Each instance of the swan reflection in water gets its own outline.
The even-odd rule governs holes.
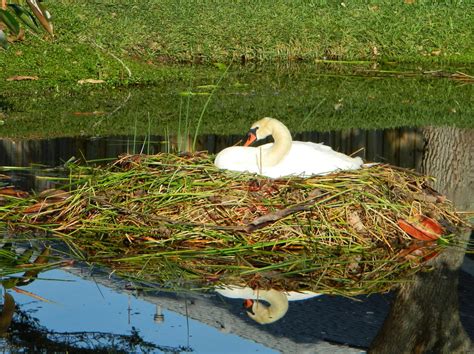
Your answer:
[[[225,297],[236,299],[244,299],[244,306],[247,310],[247,313],[250,318],[261,324],[269,324],[277,321],[283,317],[287,313],[289,306],[289,301],[295,301],[308,299],[322,295],[318,293],[307,291],[298,292],[294,291],[286,292],[273,289],[268,290],[254,289],[247,287],[234,286],[232,285],[215,289],[216,292]],[[262,300],[269,304],[267,306]]]

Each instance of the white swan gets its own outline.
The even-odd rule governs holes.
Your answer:
[[[247,140],[244,146],[229,147],[216,154],[215,165],[219,168],[242,172],[256,173],[273,178],[295,175],[305,177],[312,175],[321,175],[340,170],[352,170],[360,168],[364,161],[359,157],[354,158],[335,151],[329,146],[310,142],[292,141],[291,135],[287,127],[279,121],[273,118],[266,117],[253,124],[247,136]],[[248,147],[253,141],[263,139],[271,135],[275,142],[256,147]]]
[[[308,291],[298,292],[293,291],[287,292],[278,291],[274,289],[266,290],[255,290],[249,287],[232,286],[234,285],[215,289],[217,293],[229,298],[240,298],[245,299],[244,306],[248,309],[247,312],[248,316],[260,324],[267,324],[272,323],[282,318],[288,310],[289,305],[287,301],[295,301],[307,299],[321,295],[321,294]],[[268,306],[258,300],[266,301],[269,305]]]

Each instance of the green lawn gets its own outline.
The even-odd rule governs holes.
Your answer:
[[[465,80],[439,78],[425,71],[434,71],[449,75],[459,71],[473,76],[474,34],[472,27],[473,4],[466,1],[416,1],[412,4],[396,1],[294,1],[174,1],[169,0],[89,1],[48,0],[48,5],[53,16],[57,36],[54,40],[27,35],[25,41],[14,43],[9,50],[0,50],[0,137],[38,137],[128,134],[166,134],[177,130],[184,116],[195,126],[211,90],[197,87],[217,83],[223,72],[211,64],[232,64],[232,68],[207,106],[200,133],[238,133],[255,119],[264,116],[273,116],[284,119],[293,131],[342,129],[351,127],[378,128],[448,124],[473,128],[473,92],[472,77]],[[5,81],[13,75],[38,75],[38,81]],[[103,79],[104,85],[78,84],[80,79]],[[185,96],[190,90],[198,95]]]
[[[13,44],[8,51],[0,50],[0,82],[13,75],[38,75],[43,85],[49,87],[86,78],[104,79],[111,85],[136,83],[143,84],[160,82],[170,72],[161,70],[163,64],[177,63],[252,62],[276,62],[325,60],[418,63],[428,67],[438,64],[472,64],[474,60],[474,32],[472,28],[472,16],[474,5],[469,1],[429,1],[417,0],[412,4],[392,0],[370,1],[260,1],[256,0],[240,1],[177,1],[173,0],[87,1],[50,0],[45,1],[54,17],[54,24],[57,35],[54,41],[27,35],[26,42]],[[132,72],[129,78],[127,67]]]

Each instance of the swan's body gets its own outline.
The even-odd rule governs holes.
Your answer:
[[[261,324],[267,324],[272,323],[282,318],[288,310],[289,305],[287,301],[295,301],[307,299],[321,295],[321,294],[308,291],[298,292],[293,291],[287,292],[278,291],[273,289],[267,290],[255,290],[249,287],[229,286],[216,289],[216,292],[226,297],[231,298],[253,299],[256,300],[249,303],[247,313],[250,318]],[[268,306],[258,300],[266,301],[269,305]]]
[[[255,173],[274,178],[278,178],[292,175],[305,177],[313,175],[321,175],[340,170],[351,170],[360,168],[363,162],[360,157],[353,158],[333,150],[329,146],[308,142],[292,141],[291,134],[284,124],[274,118],[263,118],[252,125],[249,135],[249,140],[246,145],[255,140],[261,140],[272,134],[275,142],[263,145],[259,147],[240,146],[230,147],[223,150],[216,156],[215,165],[220,168],[234,171]]]

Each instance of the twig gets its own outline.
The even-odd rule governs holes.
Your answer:
[[[130,69],[125,64],[121,59],[111,52],[106,50],[106,49],[95,42],[90,42],[93,44],[97,47],[105,52],[111,56],[115,59],[124,67],[128,74],[129,78],[133,77],[132,76],[132,73]]]

